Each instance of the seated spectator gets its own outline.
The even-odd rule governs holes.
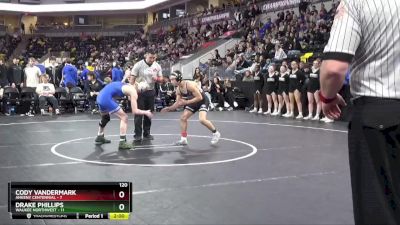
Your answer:
[[[240,54],[238,58],[236,60],[236,67],[235,74],[240,74],[248,70],[249,70],[249,69],[251,65],[248,61],[245,60],[244,55],[245,54]]]
[[[245,71],[244,76],[242,80],[244,82],[254,82],[254,79],[252,75],[250,70],[246,70],[248,71]]]
[[[230,111],[234,111],[232,110],[238,106],[238,105],[236,101],[235,102],[235,97],[233,91],[233,86],[231,80],[227,78],[225,78],[224,83],[225,91],[224,100],[227,102],[229,106],[227,110]]]
[[[164,77],[163,83],[160,86],[160,92],[161,96],[165,98],[166,107],[167,106],[169,106],[176,98],[175,92],[175,88],[173,84],[170,82],[169,77]]]
[[[45,75],[41,76],[41,83],[36,88],[36,92],[39,96],[39,106],[41,113],[41,115],[45,115],[47,114],[45,110],[45,104],[47,103],[51,104],[52,108],[55,109],[56,114],[59,115],[60,113],[57,99],[54,96],[55,92],[55,88],[53,84],[49,83],[49,77],[46,73]]]
[[[218,107],[217,110],[219,111],[223,111],[224,107],[224,94],[225,88],[224,90],[223,84],[218,76],[214,76],[213,81],[211,85],[210,92],[213,102],[217,102],[218,103]]]
[[[205,94],[207,97],[210,103],[210,110],[214,110],[215,106],[214,106],[210,92],[211,91],[212,81],[207,78],[207,76],[203,76],[202,85],[202,89]]]
[[[277,62],[281,62],[282,60],[287,58],[287,56],[285,52],[280,44],[276,44],[275,47],[275,54],[274,61]]]
[[[96,100],[97,96],[103,87],[100,83],[96,78],[96,74],[95,76],[94,72],[89,72],[87,76],[89,87],[88,99],[92,113],[98,113],[98,109],[96,107]]]
[[[218,49],[215,49],[214,52],[213,56],[211,60],[212,60],[212,65],[218,66],[222,64],[222,58],[219,53]]]

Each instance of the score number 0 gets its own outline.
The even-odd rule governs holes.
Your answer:
[[[125,197],[125,193],[124,191],[120,191],[118,195],[119,197],[119,198],[123,199]],[[125,209],[125,205],[124,204],[120,204],[119,206],[119,210],[122,211]],[[128,187],[128,183],[119,183],[120,187]]]

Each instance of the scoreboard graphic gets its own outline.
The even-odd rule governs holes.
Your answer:
[[[8,185],[8,211],[11,215],[11,219],[99,219],[122,220],[128,220],[129,216],[132,211],[132,182],[10,182]]]

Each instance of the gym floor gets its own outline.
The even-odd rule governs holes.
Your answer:
[[[209,118],[223,135],[217,146],[210,146],[211,133],[197,121],[197,113],[189,123],[188,135],[189,145],[184,147],[171,145],[179,138],[179,113],[155,114],[151,130],[156,140],[139,143],[133,151],[118,151],[119,121],[114,117],[105,130],[112,143],[99,146],[94,145],[94,139],[97,133],[99,115],[79,114],[75,115],[22,117],[0,117],[0,173],[1,183],[0,212],[1,224],[218,224],[354,224],[352,206],[348,159],[346,122],[338,122],[328,124],[311,121],[301,121],[257,115],[242,111],[232,112],[209,112]],[[11,181],[133,181],[133,211],[129,221],[114,222],[106,220],[11,220],[7,210],[7,184]],[[133,131],[133,122],[131,118],[128,130]],[[127,139],[132,140],[134,135],[129,135]]]

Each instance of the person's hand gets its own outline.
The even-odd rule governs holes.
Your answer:
[[[145,112],[144,110],[144,115],[148,117],[149,119],[153,118],[153,114],[150,110],[146,110]]]
[[[24,87],[24,83],[21,83],[20,86],[21,88]]]
[[[166,107],[160,110],[162,111],[159,112],[163,113],[170,112],[170,107]]]
[[[90,96],[93,97],[94,93],[95,92],[90,92]]]
[[[187,105],[187,100],[181,99],[177,102],[178,107],[181,107]]]
[[[11,87],[13,88],[17,88],[16,87],[15,83],[12,83]]]
[[[340,94],[337,94],[336,99],[329,103],[328,104],[322,103],[322,108],[324,115],[330,119],[339,119],[340,117],[341,111],[339,106],[346,106],[346,104],[343,98]]]
[[[157,76],[152,76],[153,83],[154,82],[158,82],[159,80]]]

